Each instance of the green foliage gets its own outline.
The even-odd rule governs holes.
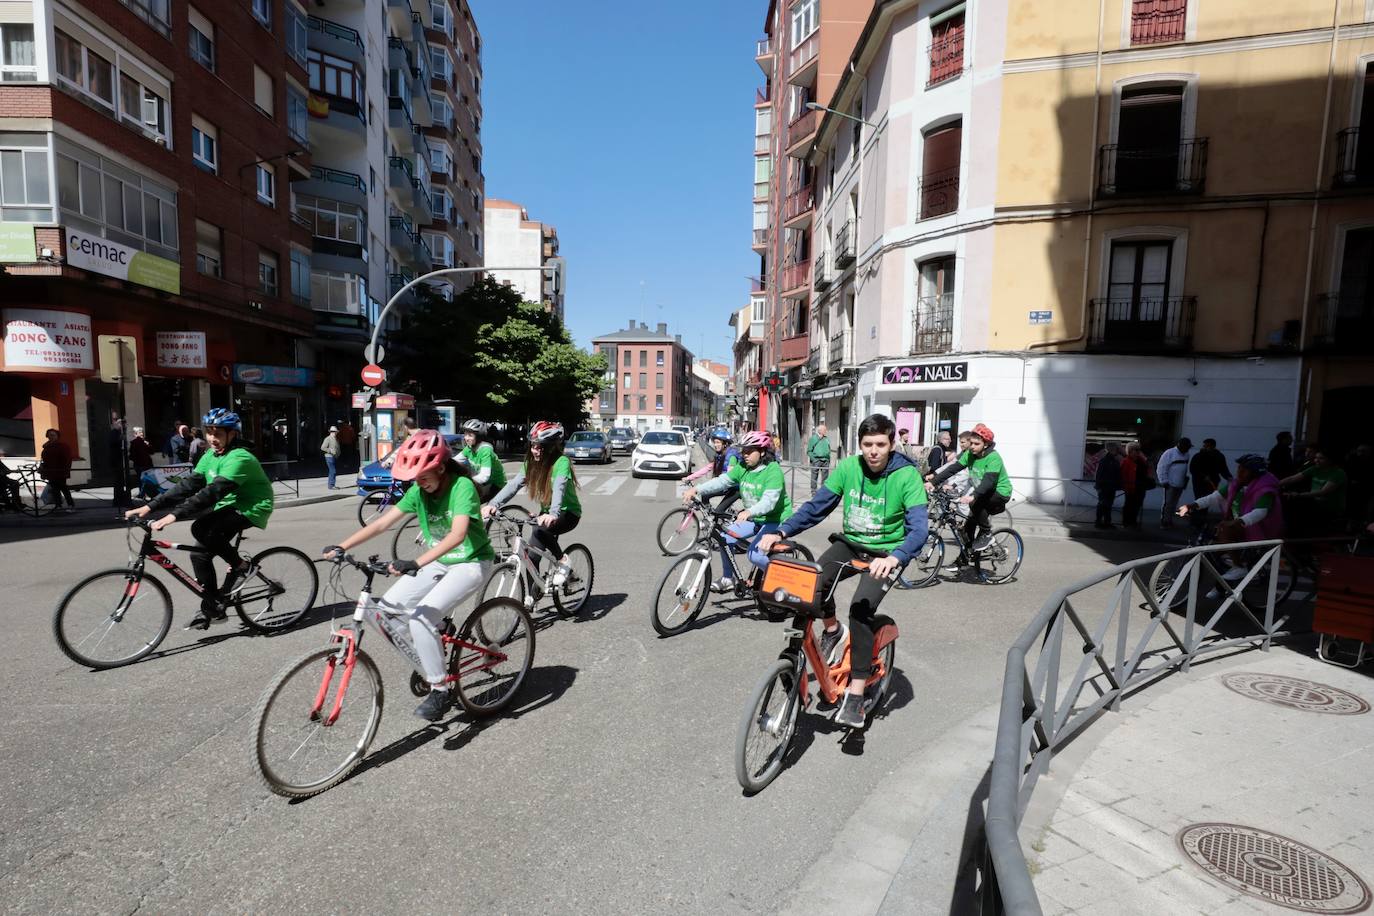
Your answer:
[[[558,419],[572,429],[585,420],[585,401],[599,390],[607,367],[603,356],[586,354],[575,346],[561,321],[537,303],[522,302],[518,291],[484,277],[449,303],[423,289],[405,327],[390,336],[397,367],[392,387],[429,399],[451,398],[461,402],[460,412],[485,419],[522,424],[535,418]]]

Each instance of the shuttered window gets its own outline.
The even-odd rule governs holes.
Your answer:
[[[965,18],[965,12],[961,9],[937,22],[932,21],[928,87],[959,76],[963,70],[963,61]]]
[[[1133,0],[1131,16],[1131,45],[1141,45],[1183,41],[1186,37],[1187,0]]]
[[[920,184],[920,218],[925,219],[956,211],[958,204],[959,178],[959,165],[961,152],[962,122],[958,122],[932,130],[924,135],[922,176]]]

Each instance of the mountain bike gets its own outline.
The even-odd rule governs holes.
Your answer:
[[[135,517],[128,527],[129,561],[126,567],[103,570],[88,576],[67,592],[53,614],[53,633],[62,652],[76,662],[98,670],[131,664],[153,652],[167,636],[172,622],[172,602],[167,588],[146,569],[150,559],[199,598],[205,593],[196,578],[163,553],[167,549],[208,556],[206,548],[155,539],[150,521]],[[295,548],[280,546],[266,549],[249,558],[250,570],[217,598],[216,605],[221,611],[233,606],[245,627],[260,633],[274,633],[296,624],[312,607],[318,591],[318,575],[309,557]],[[244,539],[242,531],[234,540],[235,551]],[[134,536],[134,526],[142,529],[141,538]]]
[[[811,704],[810,681],[815,679],[818,700],[837,705],[848,686],[852,668],[848,636],[841,657],[832,665],[822,660],[814,623],[827,615],[824,609],[843,577],[837,577],[828,595],[816,596],[818,570],[808,574],[791,568],[783,578],[779,591],[791,590],[802,598],[789,627],[784,632],[788,645],[756,685],[738,730],[735,751],[735,766],[738,782],[748,792],[757,793],[771,783],[781,770],[795,733],[800,712]],[[864,691],[865,728],[888,694],[895,663],[895,646],[899,633],[896,622],[882,614],[874,616],[875,630],[873,666]],[[861,555],[842,564],[864,575],[871,560],[884,554],[869,551],[839,534],[831,534],[831,541],[843,541]],[[773,598],[790,597],[774,593]],[[765,591],[773,584],[766,580]]]
[[[31,463],[20,468],[11,470],[11,480],[18,484],[18,503],[8,502],[9,493],[0,493],[0,510],[16,511],[34,517],[41,517],[56,511],[58,507],[56,499],[49,503],[45,503],[42,498],[42,492],[47,483],[39,474],[39,464]]]
[[[707,524],[690,551],[670,564],[658,581],[649,612],[650,623],[659,635],[666,637],[678,634],[690,627],[704,608],[712,588],[712,564],[722,548],[727,545],[726,534],[736,515],[734,510],[714,509],[704,506]],[[743,570],[735,558],[748,553],[748,541],[731,546],[729,570],[722,570],[734,583],[733,598],[741,599],[753,596],[762,571],[746,560]],[[809,562],[813,560],[811,552],[801,543],[789,542],[786,550]],[[756,605],[767,614],[774,615],[755,598]]]
[[[497,559],[502,560],[511,555],[513,539],[519,534],[521,527],[530,517],[530,512],[519,506],[508,505],[503,509],[504,515],[495,514],[485,522],[485,527]],[[414,560],[427,549],[416,515],[409,515],[392,538],[392,558],[398,560]]]
[[[559,614],[569,618],[579,611],[590,595],[594,576],[594,567],[591,553],[585,545],[576,543],[562,549],[570,571],[564,582],[555,585],[554,577],[557,561],[552,554],[533,545],[524,533],[525,527],[537,524],[537,519],[512,513],[509,505],[493,512],[488,524],[499,523],[504,526],[515,526],[516,533],[511,540],[509,553],[498,561],[484,583],[479,602],[495,597],[511,598],[531,612],[543,597],[550,596]]]
[[[926,542],[919,553],[898,577],[896,587],[906,589],[922,587],[934,581],[940,570],[948,565],[957,568],[971,567],[976,577],[987,584],[1002,584],[1010,580],[1019,569],[1024,557],[1024,540],[1013,528],[1005,526],[991,529],[989,545],[975,551],[962,530],[968,518],[958,512],[958,499],[938,488],[930,497],[930,530]],[[947,540],[958,546],[959,553],[949,565],[944,563]]]
[[[375,490],[367,494],[360,499],[357,510],[357,517],[360,526],[364,526],[374,520],[402,498],[410,485],[410,481],[398,481],[393,479],[389,486],[383,490]]]
[[[411,692],[423,697],[430,688],[410,634],[406,611],[372,595],[374,577],[389,575],[389,563],[374,555],[362,562],[348,555],[338,559],[331,577],[339,576],[345,564],[361,571],[365,577],[350,623],[331,633],[331,645],[308,653],[282,670],[264,692],[254,713],[252,766],[272,793],[300,799],[320,793],[343,781],[364,758],[381,722],[384,689],[377,664],[360,647],[366,625],[374,629],[412,665]],[[483,718],[498,714],[512,702],[532,666],[536,636],[528,615],[517,602],[499,598],[481,602],[456,630],[449,619],[439,635],[448,654],[448,678],[463,709],[475,717]],[[491,640],[487,633],[503,633],[501,640]]]

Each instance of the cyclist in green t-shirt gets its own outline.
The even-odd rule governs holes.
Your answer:
[[[739,542],[750,541],[748,555],[751,563],[763,570],[768,565],[767,555],[759,551],[758,544],[763,536],[777,530],[780,524],[792,515],[792,503],[786,491],[784,474],[773,453],[771,437],[764,431],[747,432],[741,439],[739,447],[741,460],[726,471],[697,487],[690,487],[683,493],[683,502],[688,505],[695,496],[711,496],[737,489],[744,508],[737,513],[735,522],[726,530],[726,546],[721,547],[722,563],[721,576],[712,587],[717,592],[733,592],[735,582],[728,574],[732,568],[730,552]]]
[[[541,421],[531,427],[528,438],[529,444],[525,460],[520,470],[482,510],[483,518],[488,518],[493,512],[506,504],[527,484],[530,495],[541,506],[529,541],[536,547],[559,559],[551,584],[558,586],[565,583],[570,571],[557,537],[576,528],[580,521],[582,509],[577,493],[577,483],[570,461],[563,453],[565,431],[560,423]]]
[[[969,518],[964,527],[964,537],[974,551],[985,550],[990,542],[991,516],[1003,512],[1012,495],[1012,486],[1000,453],[996,450],[993,430],[980,422],[972,429],[968,450],[962,453],[957,460],[935,474],[926,487],[931,490],[960,471],[967,470],[971,487],[970,492],[959,499],[960,503],[969,505]]]
[[[459,462],[469,467],[472,479],[482,499],[488,499],[506,485],[506,478],[504,468],[488,440],[489,424],[476,419],[471,419],[463,424],[464,438],[464,446],[458,457]]]
[[[406,611],[414,645],[431,690],[414,713],[429,722],[442,719],[451,702],[441,632],[453,609],[479,588],[489,571],[495,555],[481,520],[477,490],[466,468],[454,460],[443,435],[434,430],[420,429],[411,433],[396,451],[392,469],[393,479],[415,481],[397,504],[338,544],[327,547],[322,552],[325,559],[334,559],[390,528],[407,515],[416,515],[426,549],[414,560],[395,560],[389,565],[392,574],[404,576],[388,589],[381,602],[386,606]]]
[[[763,536],[756,549],[766,554],[780,538],[790,538],[816,525],[837,507],[842,507],[844,540],[836,540],[819,559],[822,570],[817,586],[820,594],[830,595],[836,581],[858,573],[847,561],[869,558],[868,568],[851,601],[848,631],[837,621],[833,598],[829,599],[819,648],[825,663],[832,664],[842,656],[846,631],[851,639],[851,680],[835,716],[836,723],[857,729],[864,726],[863,691],[871,671],[875,634],[874,615],[900,569],[920,550],[928,535],[926,493],[918,467],[896,449],[897,429],[891,417],[873,413],[858,426],[859,454],[840,460],[815,496],[781,524],[778,532]]]
[[[273,488],[260,463],[240,438],[242,422],[237,414],[224,408],[214,408],[202,418],[209,444],[192,472],[183,476],[176,486],[139,508],[126,511],[127,518],[142,517],[169,505],[172,511],[150,524],[155,532],[180,519],[195,517],[191,530],[192,537],[209,552],[192,554],[191,562],[202,591],[201,608],[186,628],[207,629],[211,622],[227,618],[218,598],[232,596],[237,582],[245,581],[251,565],[240,557],[232,544],[236,536],[249,527],[265,528],[274,506]],[[218,587],[213,561],[217,556],[229,566],[222,591]]]
[[[1346,496],[1348,478],[1345,472],[1332,461],[1324,449],[1314,448],[1312,463],[1298,472],[1280,481],[1280,486],[1303,485],[1305,490],[1284,494],[1293,516],[1291,524],[1297,534],[1312,536],[1339,532],[1345,524]]]

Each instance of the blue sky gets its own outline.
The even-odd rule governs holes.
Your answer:
[[[762,80],[752,52],[766,12],[765,0],[706,0],[691,7],[640,0],[470,0],[484,43],[483,138],[486,195],[522,202],[533,219],[556,225],[568,267],[567,322],[577,342],[585,346],[593,336],[623,328],[631,318],[667,323],[693,352],[729,362],[732,329],[727,324],[730,312],[748,303],[748,276],[757,272],[757,258],[751,250],[753,93]]]

